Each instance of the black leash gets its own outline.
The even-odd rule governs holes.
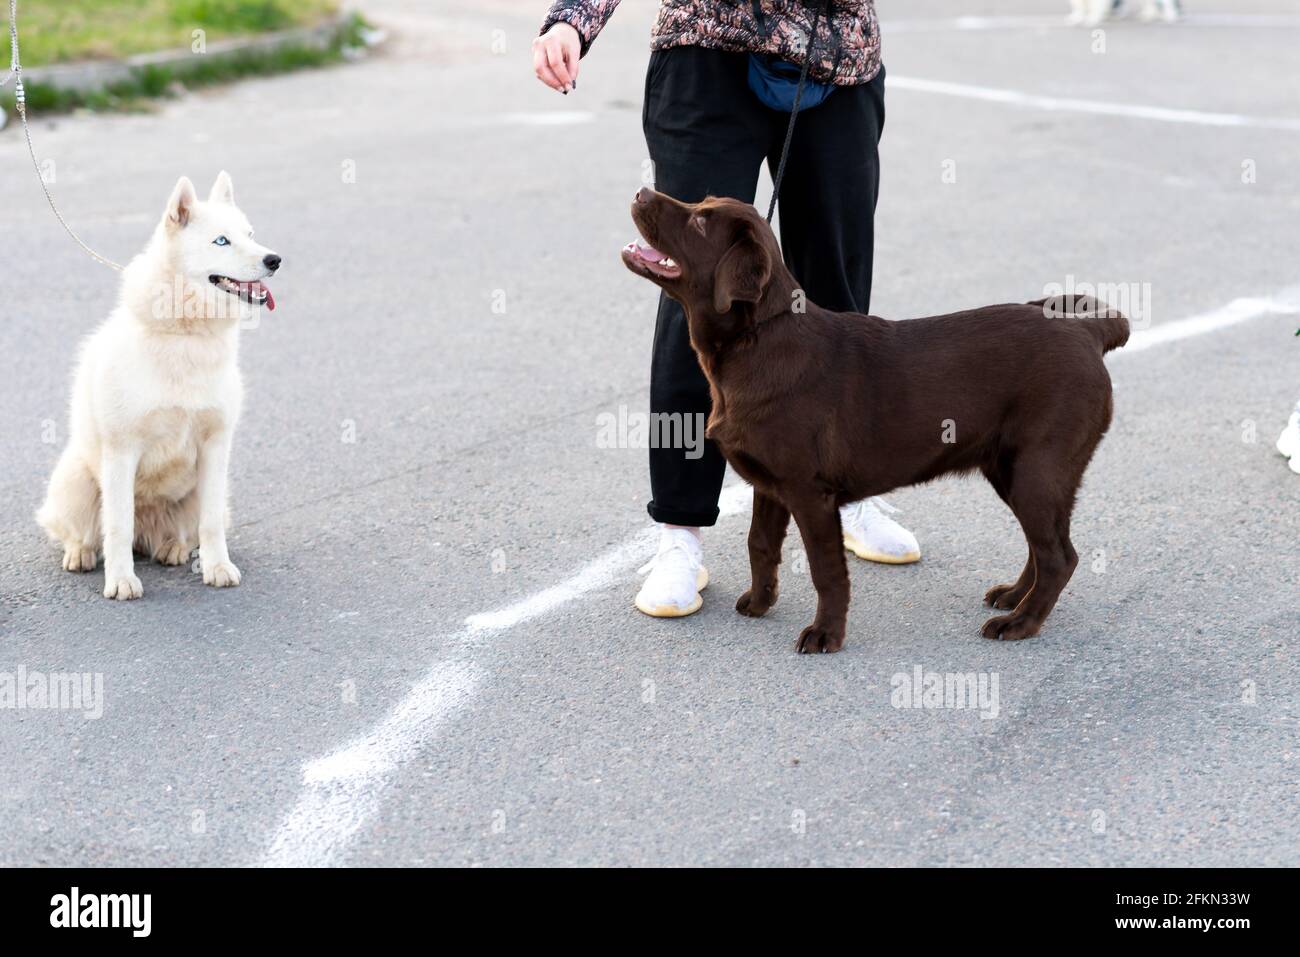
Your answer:
[[[769,225],[773,219],[790,149],[801,100],[813,57],[813,50],[820,21],[823,5],[819,3],[816,9],[805,53],[805,59],[796,89],[791,115],[774,182],[774,188],[766,220]]]

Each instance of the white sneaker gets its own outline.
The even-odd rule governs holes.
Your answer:
[[[878,498],[871,498],[844,506],[840,511],[844,546],[859,558],[887,564],[904,564],[918,561],[921,556],[918,542],[912,533],[888,516],[899,510]]]
[[[654,617],[682,617],[696,612],[702,605],[701,591],[708,585],[708,574],[702,563],[702,544],[695,534],[685,529],[664,527],[661,532],[657,553],[651,561],[638,570],[638,574],[650,573],[635,598],[635,605],[641,612]]]
[[[1277,451],[1290,460],[1290,469],[1300,475],[1300,404],[1298,404],[1296,410],[1292,412],[1288,424],[1279,437],[1276,444]]]

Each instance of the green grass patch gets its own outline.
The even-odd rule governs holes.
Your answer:
[[[171,96],[174,92],[221,84],[253,76],[261,76],[332,65],[344,60],[345,50],[363,46],[361,35],[367,25],[359,15],[352,15],[327,47],[291,44],[268,50],[247,50],[221,54],[203,54],[168,66],[152,66],[133,70],[130,78],[93,91],[76,90],[37,83],[25,83],[26,101],[30,112],[35,116],[84,108],[94,110],[139,110],[147,108],[148,100]],[[280,5],[262,0],[193,0],[188,6],[257,7]],[[14,106],[13,88],[11,84],[0,92],[0,105],[12,113]]]
[[[337,12],[339,0],[18,0],[20,47],[24,68],[89,59],[119,59],[135,54],[167,49],[192,47],[195,29],[205,30],[207,42],[314,24]],[[7,28],[0,44],[0,63],[9,64],[10,44]],[[3,19],[7,27],[7,3],[3,3]]]

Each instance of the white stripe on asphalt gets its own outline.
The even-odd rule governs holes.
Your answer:
[[[1057,28],[1084,32],[1112,25],[1124,26],[1125,20],[1111,20],[1088,28],[1068,23],[1064,14],[1039,16],[962,16],[953,18],[893,20],[887,17],[882,20],[882,33],[886,39],[892,34],[922,32],[965,31],[985,31],[1005,29],[1034,29]],[[1275,29],[1280,28],[1300,28],[1300,16],[1235,14],[1189,14],[1182,18],[1175,27],[1219,27]],[[1159,29],[1161,25],[1153,25],[1152,29]]]
[[[449,718],[471,701],[483,679],[483,670],[471,660],[449,660],[436,663],[376,727],[340,749],[303,766],[303,793],[278,827],[260,864],[269,867],[321,867],[341,864],[352,840],[379,811],[384,790],[394,776],[423,752]],[[643,528],[622,544],[612,547],[565,581],[497,610],[468,617],[461,632],[444,637],[443,643],[454,647],[472,645],[477,638],[506,630],[546,614],[590,592],[618,582],[647,555],[655,542],[655,528]],[[1237,299],[1218,310],[1135,332],[1119,355],[1213,332],[1268,314],[1300,312],[1300,288],[1269,299]],[[746,484],[725,487],[719,501],[720,518],[748,512],[752,505],[752,489]]]
[[[596,113],[587,111],[537,111],[515,113],[489,114],[485,121],[492,123],[501,123],[511,125],[544,126],[578,125],[593,122],[596,118]]]
[[[373,730],[328,756],[309,762],[303,769],[304,792],[283,821],[261,863],[269,867],[331,866],[340,862],[341,855],[363,824],[379,811],[381,793],[391,776],[422,751],[447,716],[469,700],[479,683],[481,670],[470,661],[443,661],[433,666],[427,674]],[[587,593],[617,582],[644,560],[655,544],[655,527],[644,528],[622,544],[613,547],[565,581],[496,611],[468,617],[465,630],[444,638],[442,643],[455,647],[491,633],[503,631],[540,616]],[[721,518],[749,511],[753,490],[745,484],[725,487],[718,503]]]
[[[494,632],[508,629],[524,621],[541,616],[553,609],[585,594],[621,579],[629,568],[640,564],[652,550],[656,542],[655,527],[643,530],[621,545],[609,550],[571,578],[497,611],[471,616],[465,620],[472,633]],[[745,484],[725,488],[719,500],[720,518],[747,511],[752,500],[752,489]]]
[[[640,563],[654,546],[653,528],[646,528],[624,543],[609,550],[569,579],[499,610],[471,616],[465,620],[472,634],[503,631],[528,620],[538,617],[591,591],[612,583],[629,567]]]
[[[1300,314],[1300,294],[1292,292],[1266,299],[1252,298],[1239,298],[1216,310],[1133,332],[1127,344],[1121,349],[1111,353],[1111,357],[1117,358],[1161,345],[1209,333],[1270,314]]]
[[[417,756],[447,718],[468,702],[480,682],[480,670],[469,662],[442,662],[435,664],[379,725],[360,739],[326,757],[306,764],[303,769],[304,791],[282,823],[261,863],[265,867],[320,867],[341,864],[341,856],[357,833],[379,810],[382,792],[392,775]]]
[[[1300,119],[1263,117],[1231,113],[1222,113],[1032,94],[1016,90],[919,78],[886,75],[887,89],[932,93],[1054,112],[1068,112],[1216,127],[1249,128],[1300,131]]]

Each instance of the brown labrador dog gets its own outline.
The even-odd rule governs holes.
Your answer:
[[[850,591],[838,509],[848,503],[952,473],[980,470],[1018,518],[1030,553],[1018,581],[989,589],[984,601],[1009,613],[990,618],[981,629],[986,638],[1016,640],[1037,633],[1078,564],[1068,532],[1074,501],[1086,467],[1112,419],[1111,382],[1101,356],[1128,341],[1128,319],[1090,298],[996,305],[948,315],[895,322],[861,314],[829,312],[808,301],[785,266],[775,235],[752,205],[714,197],[689,205],[644,188],[634,199],[631,215],[644,240],[623,248],[627,268],[652,281],[685,307],[693,349],[711,386],[712,408],[706,431],[736,471],[755,488],[749,543],[752,584],[735,605],[741,614],[760,617],[776,602],[782,543],[792,514],[803,537],[819,600],[814,620],[797,638],[798,652],[835,652],[843,646]]]

